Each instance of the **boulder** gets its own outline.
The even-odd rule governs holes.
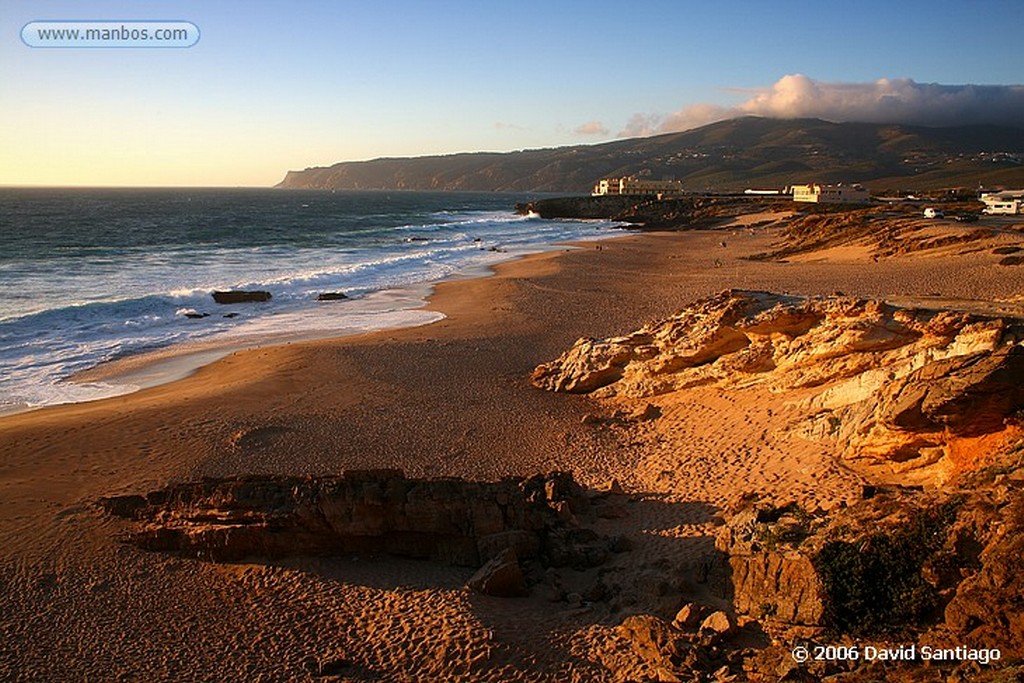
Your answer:
[[[619,635],[630,643],[635,653],[651,665],[672,667],[672,661],[677,661],[682,655],[687,644],[679,638],[680,634],[661,618],[647,613],[626,617],[617,629]]]
[[[267,291],[257,290],[230,290],[228,291],[214,291],[212,294],[214,301],[219,304],[233,304],[253,302],[264,302],[269,301],[272,297],[271,293]]]
[[[336,301],[345,300],[349,298],[347,295],[341,292],[326,292],[318,294],[317,301]]]
[[[735,622],[729,614],[723,611],[715,611],[706,617],[701,623],[699,630],[701,632],[713,633],[721,635],[727,635],[733,632],[736,626]]]
[[[514,549],[509,548],[504,550],[483,565],[467,582],[468,587],[482,594],[500,597],[520,597],[530,594],[527,585]]]
[[[695,603],[687,603],[677,612],[672,625],[681,630],[692,629],[696,628],[703,620],[702,618],[705,611],[703,607]]]
[[[959,436],[973,436],[993,432],[1003,427],[1004,420],[1024,404],[1024,346],[1015,345],[988,352],[937,360],[913,372],[901,382],[894,383],[883,394],[879,414],[884,423],[907,430],[932,431],[946,429]]]

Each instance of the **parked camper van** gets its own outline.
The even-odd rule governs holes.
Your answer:
[[[1023,203],[1019,200],[1004,202],[991,202],[986,205],[982,212],[987,215],[1015,215],[1021,213],[1021,208]]]
[[[995,192],[982,192],[980,198],[985,205],[983,213],[987,215],[1016,215],[1024,213],[1024,190],[1006,190]]]

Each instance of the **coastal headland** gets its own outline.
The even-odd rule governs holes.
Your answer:
[[[0,417],[0,678],[6,680],[689,681],[806,681],[1001,680],[1020,674],[1024,640],[1020,563],[1024,479],[1020,345],[1024,303],[1024,269],[1009,257],[1024,249],[1024,226],[1002,218],[962,224],[883,209],[796,213],[787,205],[721,212],[700,230],[644,232],[500,264],[492,277],[440,283],[428,305],[447,317],[428,326],[235,352],[178,381],[99,401]],[[863,652],[950,653],[950,657],[865,662]]]

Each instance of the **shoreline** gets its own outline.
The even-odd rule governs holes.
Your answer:
[[[440,284],[493,277],[499,268],[505,264],[572,249],[585,249],[591,244],[629,237],[632,232],[618,231],[591,239],[554,243],[539,251],[511,254],[507,259],[491,264],[474,266],[436,281],[413,283],[406,286],[374,292],[367,299],[377,298],[415,301],[414,305],[405,305],[393,310],[406,313],[434,313],[438,316],[420,321],[403,321],[396,324],[383,323],[370,329],[353,329],[343,326],[331,329],[310,329],[292,332],[262,333],[247,335],[220,335],[213,338],[182,342],[109,360],[65,378],[61,381],[79,385],[100,384],[110,388],[110,393],[93,398],[40,405],[15,405],[0,407],[0,418],[64,406],[88,404],[133,394],[148,389],[186,379],[202,368],[236,353],[298,343],[350,339],[392,331],[432,325],[444,319],[445,314],[433,306],[432,300]]]

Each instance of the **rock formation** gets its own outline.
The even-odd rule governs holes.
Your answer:
[[[535,214],[544,218],[597,219],[616,220],[647,230],[690,229],[706,227],[730,216],[734,216],[750,210],[750,198],[692,196],[660,199],[651,196],[625,195],[603,195],[599,196],[576,196],[549,198],[515,205],[516,212],[520,214]],[[768,204],[771,200],[758,199],[763,204]]]
[[[1024,586],[1021,559],[1024,548],[1024,469],[1017,467],[1008,474],[987,470],[955,492],[931,493],[896,487],[880,491],[866,490],[871,497],[831,515],[810,516],[795,507],[751,506],[736,513],[718,535],[710,582],[742,614],[759,619],[776,634],[795,626],[801,636],[841,633],[867,639],[903,632],[905,639],[945,647],[1000,648],[1007,659],[1024,655]]]
[[[810,509],[754,493],[742,495],[725,513],[725,523],[715,533],[715,548],[677,571],[711,591],[713,605],[689,602],[703,593],[701,589],[681,594],[674,621],[666,621],[667,612],[625,617],[617,633],[656,680],[791,680],[916,681],[922,661],[887,662],[882,676],[875,661],[795,661],[790,652],[797,645],[903,642],[917,647],[999,649],[1004,661],[984,672],[976,662],[944,662],[930,670],[943,680],[972,680],[980,673],[1015,675],[1014,664],[1024,653],[1024,461],[1020,460],[1024,434],[1019,422],[1024,402],[1024,323],[955,311],[915,310],[841,296],[807,298],[731,290],[625,336],[580,340],[560,358],[537,367],[531,379],[540,388],[607,398],[613,417],[587,417],[594,426],[616,425],[654,396],[667,412],[691,404],[668,395],[727,396],[741,406],[745,399],[772,403],[778,427],[772,439],[811,440],[849,466],[876,463],[867,469],[883,478],[866,477],[861,496]],[[907,486],[911,478],[929,485]],[[755,650],[739,643],[760,642]],[[622,671],[639,671],[635,662]]]
[[[668,319],[653,323],[631,334],[601,340],[582,338],[558,359],[538,366],[531,377],[534,385],[545,390],[642,398],[710,384],[735,392],[752,387],[765,388],[802,409],[803,421],[788,427],[804,438],[826,442],[847,458],[882,460],[896,472],[932,467],[941,479],[961,464],[954,459],[975,457],[967,446],[975,438],[1020,432],[1012,418],[1024,404],[1024,324],[1016,320],[986,318],[961,312],[903,309],[881,302],[842,297],[804,298],[758,292],[730,291],[694,305]]]
[[[214,291],[212,294],[214,301],[219,304],[232,304],[254,302],[264,302],[269,301],[272,297],[270,292],[259,290],[231,290],[227,291]]]
[[[497,555],[489,560],[467,582],[467,586],[481,593],[501,597],[516,597],[528,594],[528,588],[514,548],[506,548]]]
[[[684,604],[671,623],[652,613],[627,616],[616,631],[657,680],[818,681],[822,679],[844,681],[974,680],[983,671],[970,661],[951,661],[924,667],[934,678],[921,678],[921,661],[885,662],[884,675],[878,677],[877,662],[859,659],[796,662],[790,653],[798,643],[812,650],[817,645],[893,647],[893,642],[916,648],[963,648],[1000,653],[999,661],[988,667],[989,681],[1018,680],[1024,647],[1024,588],[1020,563],[1024,548],[1024,471],[1019,461],[963,478],[951,492],[929,492],[903,487],[866,487],[863,501],[830,513],[809,514],[794,504],[778,506],[753,500],[733,513],[717,535],[715,554],[703,560],[708,587],[731,602],[731,612],[691,603]],[[748,650],[742,643],[758,642],[760,647]]]
[[[136,521],[125,539],[143,548],[218,561],[235,560],[250,556],[273,557],[316,554],[381,553],[436,560],[457,565],[476,566],[498,557],[518,559],[538,559],[551,566],[591,567],[603,563],[609,552],[607,540],[576,522],[593,514],[610,494],[584,491],[569,474],[557,473],[525,479],[511,478],[491,483],[471,482],[458,479],[412,480],[395,470],[349,471],[341,476],[310,478],[256,476],[183,483],[146,494],[105,498],[100,503],[109,513]],[[509,573],[497,565],[489,575],[501,574],[499,584],[509,586]]]

